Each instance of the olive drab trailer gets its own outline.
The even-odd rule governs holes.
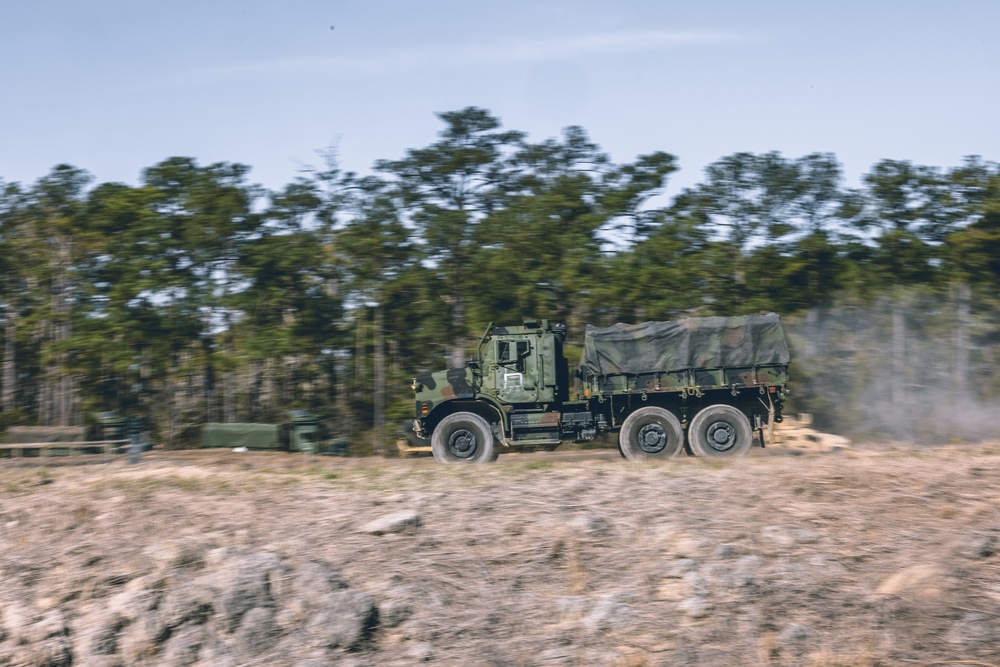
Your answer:
[[[208,423],[202,426],[201,437],[201,448],[245,448],[249,450],[276,450],[281,448],[280,429],[278,425],[272,424],[250,423]]]
[[[573,390],[563,347],[566,331],[563,325],[529,321],[522,326],[488,327],[467,367],[419,375],[413,382],[416,398],[415,433],[430,440],[433,454],[438,461],[480,463],[494,460],[501,451],[554,449],[566,440],[584,443],[604,433],[618,431],[619,452],[627,459],[669,458],[686,449],[697,456],[734,457],[747,453],[757,432],[763,445],[765,432],[780,420],[790,358],[779,316],[770,313],[756,316],[695,318],[599,328],[587,325],[582,359],[575,374],[580,384]]]

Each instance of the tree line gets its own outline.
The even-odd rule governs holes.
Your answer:
[[[572,344],[581,345],[584,325],[776,311],[792,325],[803,389],[797,405],[843,431],[851,426],[847,402],[860,400],[861,390],[836,381],[837,366],[863,363],[842,341],[816,349],[838,324],[816,325],[844,307],[884,313],[884,326],[872,338],[900,337],[887,358],[872,357],[898,386],[919,385],[919,374],[894,358],[915,351],[914,334],[948,341],[949,356],[936,359],[933,374],[988,401],[1000,390],[1000,373],[995,371],[1000,263],[1000,166],[975,157],[945,169],[886,159],[873,166],[856,189],[847,187],[835,156],[736,153],[707,167],[702,181],[667,200],[664,190],[678,159],[656,151],[618,165],[578,126],[537,144],[503,125],[489,110],[471,107],[438,115],[443,126],[435,143],[375,164],[371,176],[343,172],[332,155],[279,190],[268,191],[249,180],[250,167],[227,162],[202,166],[191,158],[171,158],[144,170],[137,185],[94,183],[87,171],[61,164],[31,185],[0,182],[0,429],[13,424],[78,425],[101,409],[147,416],[158,441],[170,448],[190,444],[205,422],[277,422],[291,408],[309,408],[323,416],[334,434],[373,433],[373,443],[384,441],[386,424],[411,415],[410,377],[419,372],[459,364],[488,322],[509,323],[532,317],[566,322]],[[925,314],[898,314],[899,303],[921,304]]]

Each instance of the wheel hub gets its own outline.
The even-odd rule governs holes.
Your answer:
[[[726,451],[732,448],[736,442],[736,430],[729,422],[719,421],[711,424],[708,428],[706,432],[708,444],[714,449],[718,451]]]
[[[666,432],[660,424],[656,423],[651,423],[643,426],[639,429],[638,436],[639,445],[642,450],[648,453],[656,453],[662,451],[665,447],[667,443],[667,439]]]
[[[451,453],[457,457],[462,458],[468,458],[475,453],[477,445],[477,441],[474,433],[466,429],[458,429],[450,435],[448,442],[448,447]]]

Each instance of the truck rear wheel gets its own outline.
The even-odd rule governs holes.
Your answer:
[[[484,418],[476,414],[468,412],[459,412],[446,416],[435,428],[431,437],[432,452],[435,459],[442,463],[487,463],[495,460],[494,451],[494,439],[490,426]]]
[[[628,416],[624,422],[619,433],[619,451],[626,458],[632,460],[644,460],[654,458],[672,458],[682,450],[684,439],[682,427],[676,416],[664,408],[650,406],[640,408]]]
[[[752,445],[752,430],[748,418],[737,408],[727,405],[710,405],[701,410],[692,420],[688,428],[688,442],[692,451],[696,456],[713,457],[737,457],[745,455]]]

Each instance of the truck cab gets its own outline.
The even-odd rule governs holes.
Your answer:
[[[544,321],[527,320],[521,326],[490,326],[481,338],[474,355],[464,367],[419,375],[414,380],[416,407],[414,430],[423,437],[432,436],[446,419],[445,429],[456,420],[474,422],[478,430],[463,427],[458,439],[446,438],[443,452],[434,454],[439,458],[476,459],[483,454],[486,439],[493,441],[487,458],[494,458],[500,446],[543,447],[553,448],[561,442],[560,409],[568,397],[569,373],[563,350],[565,326]],[[485,425],[471,416],[479,417],[488,427],[490,438],[480,432]],[[455,414],[466,415],[456,419]]]

